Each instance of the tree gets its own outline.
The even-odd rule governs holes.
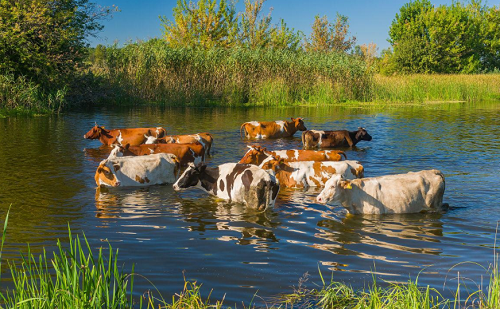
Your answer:
[[[356,37],[348,37],[349,30],[348,19],[346,16],[338,14],[335,24],[329,23],[327,16],[319,17],[319,15],[315,16],[315,20],[312,27],[312,32],[309,38],[305,40],[304,45],[306,51],[311,51],[328,52],[332,51],[343,52],[347,52],[353,48],[356,41]]]
[[[178,0],[177,5],[173,10],[173,22],[164,16],[160,18],[162,25],[164,38],[169,42],[172,47],[201,47],[205,48],[218,47],[227,47],[234,46],[237,39],[238,23],[234,3],[227,4],[225,0],[220,0],[217,6],[217,0],[199,0],[196,4],[192,2],[187,3],[187,0]]]
[[[392,23],[389,33],[393,51],[391,58],[399,72],[416,73],[473,73],[492,70],[499,65],[499,29],[500,13],[496,7],[489,9],[479,1],[473,0],[467,5],[455,1],[450,5],[442,5],[438,7],[433,7],[428,0],[418,0],[404,5]]]
[[[108,7],[103,8],[86,0],[0,0],[0,60],[0,74],[11,74],[15,76],[24,76],[45,88],[67,83],[74,73],[81,65],[87,45],[86,38],[90,35],[94,35],[104,27],[98,22],[110,15],[113,9]]]

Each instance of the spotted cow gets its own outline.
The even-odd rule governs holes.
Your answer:
[[[204,132],[205,133],[200,133],[188,135],[170,135],[159,138],[149,137],[145,144],[155,144],[178,143],[184,143],[182,144],[190,143],[194,143],[199,142],[204,146],[206,155],[209,155],[213,142],[213,137],[210,133]]]
[[[102,144],[107,145],[119,144],[122,145],[129,144],[133,146],[143,144],[146,140],[146,136],[151,136],[162,137],[166,135],[166,131],[163,127],[141,128],[110,129],[106,129],[102,126],[96,125],[84,135],[84,139],[99,139]]]
[[[346,155],[343,151],[331,150],[324,150],[320,151],[312,150],[298,150],[294,149],[288,150],[283,150],[269,151],[264,147],[252,145],[254,146],[247,146],[249,149],[242,159],[237,163],[244,164],[252,164],[259,165],[270,156],[278,156],[284,160],[284,162],[309,161],[341,161],[343,155],[345,159],[347,159]]]
[[[161,153],[170,153],[176,155],[182,166],[186,166],[190,162],[198,163],[205,161],[205,153],[204,146],[197,142],[196,143],[182,144],[145,144],[137,146],[132,146],[128,145],[122,146],[117,145],[110,153],[109,158],[128,156],[140,156]]]
[[[332,131],[310,130],[306,131],[302,133],[302,142],[305,149],[316,148],[346,147],[352,147],[362,140],[371,142],[372,138],[365,129],[360,127],[357,131],[350,131],[344,130]]]
[[[438,170],[423,170],[425,171],[413,172],[405,174],[401,174],[351,180],[347,180],[341,175],[334,175],[325,185],[325,187],[316,199],[320,203],[326,203],[330,201],[336,201],[346,208],[349,213],[356,214],[374,214],[417,213],[423,211],[433,211],[440,210],[444,206],[442,202],[445,189],[445,179],[443,174]]]
[[[306,188],[312,186],[323,186],[333,175],[338,174],[344,175],[347,179],[361,178],[364,174],[364,167],[357,161],[348,160],[342,161],[328,161],[318,162],[312,161],[290,162],[284,162],[284,160],[278,157],[270,156],[260,165],[260,167],[275,175],[281,185],[292,188]]]
[[[174,183],[175,181],[179,166],[179,161],[175,155],[162,153],[163,154],[155,154],[147,156],[127,157],[121,157],[109,158],[101,162],[98,167],[95,174],[95,181],[98,187],[118,187],[141,186],[146,186],[158,184]]]
[[[227,163],[214,168],[209,168],[203,163],[197,165],[191,164],[188,167],[173,186],[175,190],[179,190],[194,187],[201,189],[210,194],[229,201],[230,202],[242,203],[247,207],[261,211],[274,207],[275,201],[279,191],[279,185],[274,177],[262,169],[254,165]]]
[[[298,130],[303,131],[307,130],[304,124],[303,118],[291,118],[291,121],[283,121],[261,122],[254,121],[248,122],[243,123],[240,128],[240,135],[243,139],[243,132],[246,138],[251,139],[251,138],[258,139],[266,139],[279,138],[290,137],[294,135]]]

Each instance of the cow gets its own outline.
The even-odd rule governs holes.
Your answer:
[[[279,191],[279,185],[274,177],[262,169],[254,165],[231,163],[222,164],[214,168],[207,167],[203,162],[197,165],[190,164],[172,187],[177,191],[191,187],[196,187],[218,197],[229,201],[230,202],[243,203],[246,207],[261,211],[268,209],[273,208]]]
[[[431,211],[440,210],[443,205],[442,202],[445,189],[445,179],[443,174],[438,170],[425,170],[417,172],[410,172],[406,174],[401,174],[351,180],[347,180],[341,175],[335,175],[326,183],[324,188],[321,193],[317,196],[316,201],[320,203],[326,203],[330,201],[337,201],[352,214],[384,214],[417,213],[423,211]]]
[[[107,145],[119,144],[122,145],[129,144],[135,146],[145,143],[145,135],[148,136],[154,135],[157,137],[161,137],[166,135],[166,131],[163,127],[139,128],[113,129],[106,129],[102,126],[95,124],[95,126],[87,132],[84,136],[85,139],[99,139],[102,144]]]
[[[308,150],[297,150],[293,149],[289,150],[283,150],[269,151],[264,147],[258,146],[252,145],[254,146],[247,146],[249,149],[242,159],[237,163],[244,164],[249,164],[260,165],[264,160],[270,156],[278,156],[286,162],[305,161],[341,161],[343,155],[345,159],[347,159],[346,155],[343,151],[331,150],[322,151]]]
[[[160,138],[149,137],[145,143],[146,144],[156,144],[177,143],[193,143],[198,142],[202,144],[205,148],[206,155],[209,155],[213,141],[213,137],[210,133],[204,132],[205,133],[200,133],[188,135],[174,135],[164,136]]]
[[[269,156],[259,167],[275,175],[281,185],[292,188],[307,188],[311,186],[324,186],[327,181],[335,174],[340,174],[349,179],[360,178],[364,176],[364,167],[357,161],[348,160],[342,161],[328,161],[318,162],[312,161],[290,162],[285,162],[280,157]]]
[[[252,138],[258,139],[279,138],[290,137],[294,135],[298,130],[303,131],[308,130],[305,126],[302,118],[291,118],[291,121],[284,121],[262,122],[252,121],[243,123],[240,128],[240,137],[243,138],[243,132],[245,133],[245,137],[249,139]]]
[[[347,147],[352,147],[362,140],[369,141],[373,139],[364,128],[359,127],[357,131],[349,131],[345,130],[331,131],[309,130],[302,133],[302,141],[304,149],[317,148]]]
[[[102,187],[118,187],[141,186],[146,186],[158,184],[175,183],[179,165],[179,161],[175,155],[162,153],[147,156],[125,157],[117,157],[104,160],[99,164],[95,174],[95,181],[97,186]]]
[[[161,153],[170,153],[176,155],[182,166],[186,166],[190,162],[198,163],[205,160],[205,153],[204,146],[197,142],[196,143],[182,144],[153,144],[147,145],[145,144],[137,146],[130,146],[129,144],[122,146],[117,145],[110,153],[109,158],[127,156],[140,156]]]

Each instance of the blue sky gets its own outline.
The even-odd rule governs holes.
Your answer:
[[[334,20],[337,12],[349,18],[350,31],[357,39],[357,44],[361,44],[373,42],[377,44],[379,53],[382,49],[389,47],[387,40],[389,27],[400,7],[410,1],[384,0],[266,0],[263,12],[267,14],[272,6],[272,13],[273,23],[278,23],[280,18],[284,19],[288,26],[301,31],[308,35],[310,31],[315,15],[326,15],[330,21]],[[103,22],[106,28],[95,38],[89,38],[91,46],[99,44],[110,45],[117,41],[120,46],[128,41],[145,40],[156,37],[162,37],[159,15],[172,19],[172,9],[176,4],[176,0],[155,1],[151,0],[94,0],[98,5],[106,6],[117,5],[121,11],[114,14],[113,18]],[[451,4],[452,0],[430,0],[434,5]],[[244,0],[239,0],[237,4],[237,10],[242,11]]]

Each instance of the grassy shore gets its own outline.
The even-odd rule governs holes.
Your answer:
[[[0,115],[20,113],[44,114],[63,111],[78,106],[156,104],[174,106],[261,106],[328,105],[366,103],[377,105],[399,105],[441,102],[475,102],[485,100],[500,100],[500,74],[454,75],[406,75],[384,76],[378,74],[359,57],[340,53],[327,53],[265,49],[255,50],[240,48],[228,49],[218,48],[208,49],[170,48],[164,40],[153,39],[149,41],[119,47],[113,46],[91,49],[85,71],[79,72],[64,89],[43,90],[33,81],[10,75],[0,75]]]
[[[217,308],[238,307],[232,304],[225,304],[223,300],[212,301],[209,297],[202,297],[201,286],[195,282],[186,281],[182,291],[173,295],[163,295],[152,284],[153,292],[149,291],[140,297],[133,297],[135,272],[133,265],[130,273],[126,273],[123,268],[118,266],[118,250],[114,251],[110,244],[107,248],[100,248],[95,256],[85,235],[82,242],[78,236],[74,238],[69,232],[69,244],[56,243],[58,250],[50,257],[45,250],[38,257],[31,253],[28,246],[28,253],[22,256],[22,260],[19,265],[12,262],[8,262],[14,286],[12,290],[0,291],[0,308],[121,308],[166,308],[170,309],[185,308]],[[437,290],[427,287],[418,286],[418,278],[405,284],[392,284],[382,289],[377,283],[375,277],[372,286],[365,290],[356,291],[342,283],[331,281],[327,283],[321,275],[322,283],[320,289],[307,289],[300,286],[293,293],[285,294],[273,299],[264,300],[265,308],[368,308],[372,309],[385,308],[397,309],[406,308],[469,308],[492,309],[500,307],[500,281],[499,266],[495,262],[490,273],[490,282],[485,291],[479,289],[471,294],[465,301],[461,300],[458,286],[455,300],[444,299]],[[8,212],[4,224],[0,248],[0,271],[2,266],[1,254],[7,233]],[[247,308],[263,307],[249,300],[248,304],[242,303],[242,307]]]

